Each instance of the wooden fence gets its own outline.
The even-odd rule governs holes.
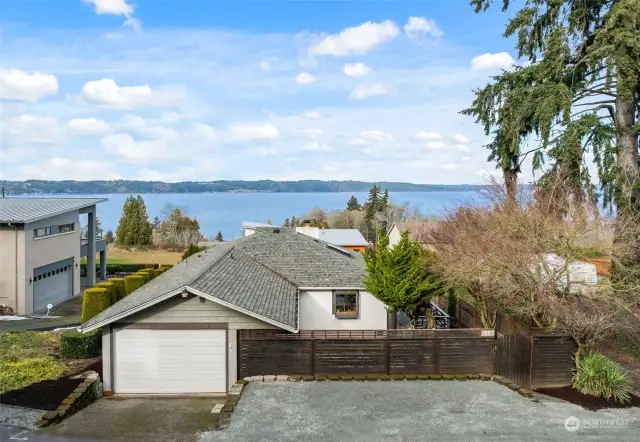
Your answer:
[[[494,343],[493,330],[473,329],[455,329],[451,330],[339,330],[324,330],[302,331],[296,334],[273,330],[240,330],[238,334],[238,374],[240,378],[248,376],[280,374],[299,375],[364,374],[492,374],[494,369]]]

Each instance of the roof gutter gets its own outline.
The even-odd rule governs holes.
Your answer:
[[[311,291],[326,290],[366,290],[362,287],[338,287],[335,286],[331,287],[300,287],[299,290]]]

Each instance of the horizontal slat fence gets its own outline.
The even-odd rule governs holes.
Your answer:
[[[494,339],[491,330],[473,329],[457,329],[453,330],[324,330],[302,331],[296,334],[273,330],[239,330],[238,374],[240,378],[257,375],[290,374],[309,375],[356,374],[491,374],[493,370]]]

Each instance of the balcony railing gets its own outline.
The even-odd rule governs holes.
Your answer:
[[[434,302],[429,302],[429,307],[431,310],[431,314],[435,320],[435,329],[447,329],[451,328],[451,317]],[[418,316],[416,320],[416,329],[424,329],[429,327],[428,321],[426,316]]]

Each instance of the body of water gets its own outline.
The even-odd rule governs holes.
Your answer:
[[[286,218],[299,217],[316,206],[327,211],[344,210],[348,200],[353,193],[200,193],[198,194],[143,194],[150,220],[156,216],[163,217],[167,203],[180,207],[189,216],[198,220],[203,234],[208,238],[213,238],[219,230],[227,240],[234,239],[240,236],[242,221],[266,222],[269,218],[273,224],[282,224]],[[419,209],[423,215],[434,216],[441,216],[454,207],[466,202],[479,201],[480,195],[475,191],[430,191],[428,192],[402,192],[390,193],[390,200],[397,204],[408,204]],[[96,195],[79,195],[79,196],[108,198],[108,201],[98,205],[97,213],[104,231],[111,229],[115,232],[121,215],[123,206],[128,194],[116,194]],[[354,194],[362,204],[367,198],[367,192]]]

